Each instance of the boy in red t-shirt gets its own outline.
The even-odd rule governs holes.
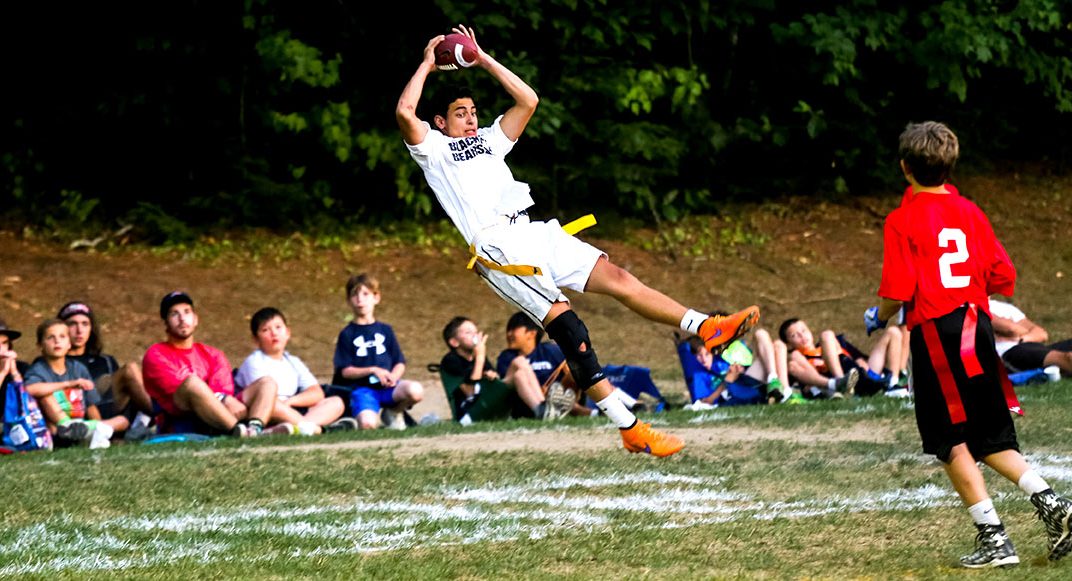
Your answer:
[[[1025,461],[1020,452],[1010,411],[1020,411],[996,353],[987,298],[992,292],[1012,296],[1016,271],[983,212],[946,183],[960,152],[956,136],[944,125],[935,121],[909,125],[900,137],[900,165],[910,185],[901,206],[889,214],[885,222],[883,272],[878,294],[882,299],[880,306],[869,308],[864,317],[869,332],[882,327],[903,305],[909,330],[916,417],[924,452],[936,455],[977,526],[976,551],[959,559],[963,566],[973,568],[1016,565],[1020,560],[994,508],[977,461],[983,462],[1027,492],[1047,530],[1051,560],[1062,559],[1072,548],[1069,526],[1072,501],[1057,495]]]

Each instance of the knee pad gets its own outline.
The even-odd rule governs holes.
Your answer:
[[[568,310],[557,317],[546,326],[547,333],[561,348],[574,379],[579,387],[584,391],[604,378],[604,373],[590,342],[588,332],[584,324],[572,310]]]

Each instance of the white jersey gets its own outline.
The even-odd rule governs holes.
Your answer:
[[[235,378],[235,383],[243,389],[261,378],[267,376],[274,379],[278,387],[278,399],[284,401],[296,395],[303,390],[319,383],[299,357],[284,352],[282,359],[274,359],[258,349],[245,359]]]
[[[467,243],[471,244],[478,233],[491,226],[504,223],[534,204],[527,184],[515,180],[504,159],[516,143],[506,136],[500,127],[501,116],[489,127],[480,128],[474,137],[450,138],[423,121],[427,130],[424,140],[416,145],[406,144],[411,155],[423,171],[427,182],[434,192],[439,202]]]
[[[1026,315],[1019,309],[1013,305],[1006,302],[989,299],[989,310],[993,316],[1011,320],[1017,323],[1025,319]],[[996,339],[995,344],[999,356],[1018,344],[1016,341],[1008,341]]]

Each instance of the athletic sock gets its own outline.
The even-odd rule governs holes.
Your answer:
[[[683,330],[694,334],[698,333],[700,325],[710,316],[692,309],[688,309],[678,325]]]
[[[997,514],[991,499],[987,498],[969,507],[968,510],[975,523],[981,525],[1001,525],[1001,522]]]
[[[625,429],[632,427],[636,422],[636,416],[630,411],[629,411],[619,397],[612,392],[612,393],[605,398],[596,402],[597,407],[620,428]]]
[[[538,404],[536,408],[533,411],[535,419],[542,419],[546,412],[546,406],[549,404],[545,401]]]
[[[619,388],[615,388],[614,392],[613,392],[616,397],[618,397],[627,408],[631,409],[637,405],[637,400],[630,395]]]
[[[837,378],[830,378],[827,385],[827,389],[832,392],[837,391]]]
[[[148,426],[152,418],[142,412],[137,412],[137,413],[134,419],[131,423],[135,425],[139,424],[143,426]]]
[[[1033,470],[1030,469],[1023,474],[1017,483],[1022,490],[1029,495],[1031,495],[1049,490],[1051,486]]]

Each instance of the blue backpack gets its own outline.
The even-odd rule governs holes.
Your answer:
[[[4,446],[20,451],[30,451],[44,449],[52,449],[53,443],[44,418],[34,398],[24,388],[22,382],[8,381],[5,386],[2,442]]]

